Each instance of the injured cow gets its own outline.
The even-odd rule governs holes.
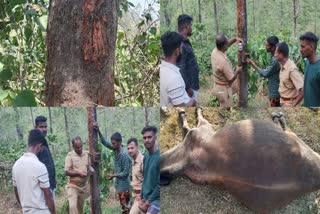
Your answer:
[[[248,207],[259,212],[269,212],[284,206],[301,195],[320,189],[320,156],[309,147],[295,134],[289,131],[285,131],[286,126],[284,117],[281,115],[273,115],[273,121],[281,124],[278,126],[271,122],[259,120],[244,120],[225,127],[218,132],[214,132],[210,123],[202,117],[202,110],[197,108],[198,124],[197,128],[189,129],[184,111],[180,110],[179,114],[183,124],[183,128],[186,134],[182,143],[177,145],[161,155],[160,162],[160,169],[161,185],[167,185],[174,176],[183,175],[189,178],[193,182],[199,184],[209,184],[222,186]]]

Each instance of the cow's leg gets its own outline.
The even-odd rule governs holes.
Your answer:
[[[287,129],[286,117],[285,114],[283,112],[279,112],[279,120],[282,128],[285,132]]]
[[[190,128],[187,122],[185,111],[184,109],[180,108],[178,108],[179,117],[180,117],[182,123],[183,133],[183,137],[185,137],[185,135],[189,132]]]
[[[198,123],[197,128],[198,128],[203,125],[207,125],[210,124],[207,120],[203,118],[202,113],[202,109],[201,107],[197,107],[196,111],[197,113]]]
[[[280,122],[280,115],[278,113],[274,112],[272,112],[272,121],[278,126],[280,127],[278,128],[282,128]]]

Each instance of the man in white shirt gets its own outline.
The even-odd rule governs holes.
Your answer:
[[[185,106],[195,106],[196,102],[194,99],[189,97],[185,90],[185,83],[179,71],[179,69],[176,65],[177,60],[181,55],[181,49],[182,39],[181,35],[175,32],[165,32],[161,37],[161,43],[165,58],[160,65],[160,107]]]
[[[46,144],[46,140],[42,135],[41,131],[37,130],[31,130],[29,134],[28,143],[28,148],[26,153],[16,161],[14,165],[12,170],[13,182],[16,198],[18,202],[21,206],[24,214],[55,214],[55,208],[54,203],[50,189],[50,185],[49,181],[48,172],[45,165],[39,161],[36,155],[41,151],[43,145]]]

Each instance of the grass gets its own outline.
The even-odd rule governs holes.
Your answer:
[[[191,213],[212,214],[226,214],[233,213],[237,214],[254,213],[239,202],[230,194],[226,191],[215,186],[203,185],[194,184],[184,177],[180,177],[173,180],[170,185],[161,187],[161,203],[162,213],[172,213],[187,214]],[[229,111],[219,108],[204,108],[203,115],[213,126],[214,130],[219,130],[226,124],[235,122],[244,119],[251,118],[267,120],[271,120],[271,112],[276,111],[281,111],[285,113],[288,118],[287,122],[290,129],[294,132],[307,144],[315,151],[320,153],[320,110],[315,111],[305,108],[251,108],[243,109],[233,108]],[[178,143],[182,141],[181,126],[178,122],[178,115],[177,110],[173,108],[169,108],[166,114],[162,114],[161,118],[160,139],[160,144],[161,152],[164,152]],[[307,214],[320,213],[320,190],[299,198],[292,202],[286,207],[276,211],[274,214],[286,214],[305,213]],[[195,108],[187,108],[186,111],[188,121],[190,128],[196,127]]]

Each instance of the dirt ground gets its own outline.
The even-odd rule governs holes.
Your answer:
[[[226,214],[233,213],[237,214],[248,213],[254,213],[239,202],[230,194],[224,190],[214,186],[194,184],[184,177],[180,177],[171,181],[170,185],[161,187],[161,203],[162,213],[195,214],[193,213],[210,214],[214,213],[221,214]],[[275,111],[279,112],[282,111],[287,115],[287,122],[290,130],[294,132],[307,144],[315,151],[320,153],[320,110],[316,111],[305,108],[254,108],[240,109],[234,108],[229,111],[221,108],[203,108],[203,116],[212,124],[215,130],[221,129],[224,125],[244,119],[261,119],[271,121],[271,113]],[[168,108],[165,114],[162,110],[161,117],[160,140],[160,147],[162,153],[182,141],[181,125],[178,121],[178,116],[177,109]],[[284,213],[288,214],[303,213],[320,213],[320,190],[299,198],[291,203],[286,207],[273,213],[277,214]],[[191,128],[196,126],[196,121],[195,108],[187,108],[186,113],[189,125]]]

